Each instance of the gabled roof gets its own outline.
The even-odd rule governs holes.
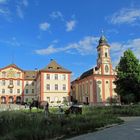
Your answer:
[[[51,62],[44,68],[39,71],[55,72],[63,72],[70,73],[72,72],[68,70],[59,65],[55,60],[51,60]]]
[[[25,71],[24,74],[24,79],[27,80],[31,80],[36,79],[37,73],[37,71]]]
[[[9,64],[9,65],[5,67],[0,69],[1,70],[11,67],[17,69],[21,71],[24,71],[15,64]]]
[[[93,68],[83,73],[80,77],[80,79],[84,79],[84,78],[89,76],[92,75],[93,75]]]

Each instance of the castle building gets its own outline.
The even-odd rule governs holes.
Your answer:
[[[111,61],[110,52],[110,45],[108,45],[106,38],[103,36],[100,37],[99,43],[97,47],[98,58],[97,59],[97,66],[85,72],[79,77],[71,83],[71,94],[72,98],[77,100],[77,101],[82,103],[97,104],[106,103],[108,100],[109,99],[113,98],[116,94],[114,90],[115,86],[113,82],[115,79],[116,72],[113,70]]]
[[[70,77],[71,71],[68,70],[59,65],[55,60],[51,60],[51,61],[44,69],[31,71],[23,70],[14,64],[11,64],[5,67],[0,69],[0,103],[18,103],[32,101],[32,99],[34,99],[39,101],[58,102],[56,101],[63,102],[63,100],[69,100],[70,92]]]

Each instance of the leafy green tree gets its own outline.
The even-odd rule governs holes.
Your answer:
[[[117,70],[117,74],[116,79],[114,83],[115,83],[116,87],[115,91],[116,91],[119,96],[120,94],[121,100],[122,102],[126,103],[135,102],[139,102],[140,100],[140,67],[139,60],[138,60],[130,49],[129,49],[125,51],[123,56],[122,56],[118,65],[116,68]]]

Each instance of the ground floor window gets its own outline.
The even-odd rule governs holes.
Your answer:
[[[50,97],[47,97],[47,101],[50,102]]]

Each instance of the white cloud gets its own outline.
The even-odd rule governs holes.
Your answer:
[[[45,23],[41,23],[39,26],[39,27],[42,31],[46,31],[50,28],[50,24],[47,22],[43,22]]]
[[[96,47],[94,46],[97,46],[97,41],[99,38],[98,37],[88,36],[78,42],[77,43],[73,43],[69,44],[66,48],[70,49],[74,49],[77,50],[78,53],[82,55],[86,55],[93,54],[93,52],[94,52]]]
[[[63,14],[59,11],[53,11],[50,15],[51,18],[54,19],[60,18],[63,22],[64,21]]]
[[[10,21],[10,16],[11,12],[10,11],[7,4],[8,4],[8,0],[0,0],[0,16],[1,16]]]
[[[21,44],[17,39],[16,37],[12,37],[12,38],[5,40],[0,39],[0,42],[9,46],[18,47],[22,46],[21,45]]]
[[[79,41],[74,43],[71,43],[67,45],[64,47],[55,48],[54,45],[54,44],[49,46],[48,48],[37,50],[35,50],[36,53],[42,55],[47,55],[60,52],[63,52],[72,54],[76,52],[80,54],[81,55],[88,55],[93,54],[95,50],[97,45],[97,40],[100,38],[92,36],[88,36]]]
[[[118,42],[114,42],[110,44],[111,48],[111,55],[114,60],[113,59],[113,64],[114,66],[118,64],[119,61],[121,56],[123,56],[124,51],[128,50],[126,49],[131,49],[139,60],[140,60],[140,54],[139,56],[140,49],[139,45],[140,47],[140,38],[136,38],[136,39],[129,40],[126,42],[122,43]]]
[[[16,11],[19,18],[24,19],[24,12],[26,7],[27,9],[28,5],[28,0],[20,0],[22,1],[18,1],[16,7]]]
[[[25,7],[29,6],[28,5],[28,0],[23,0],[22,2]]]
[[[20,17],[22,20],[24,17],[24,15],[23,11],[20,6],[17,6],[17,9],[16,9],[18,17]]]
[[[19,17],[19,18],[24,19],[25,11],[25,10],[28,6],[29,5],[28,0],[12,0],[14,1],[8,0],[0,0],[0,16],[6,17],[4,18],[7,19],[9,21],[11,21],[15,14]],[[11,10],[10,3],[11,2],[12,2],[15,10]]]
[[[6,7],[7,8],[3,7],[1,8],[0,9],[0,16],[4,17],[7,21],[11,21],[11,15],[10,17],[11,13],[10,10]]]
[[[42,55],[47,55],[58,52],[58,49],[54,48],[54,46],[53,45],[49,45],[51,46],[47,46],[49,47],[45,49],[35,50],[36,53]]]
[[[115,29],[108,29],[107,31],[106,29],[106,34],[110,35],[114,34],[118,34],[119,32],[119,30]]]
[[[6,8],[0,8],[0,15],[8,15],[9,14],[9,10]]]
[[[114,24],[121,24],[125,23],[130,24],[136,24],[138,20],[139,22],[140,18],[140,9],[132,8],[124,8],[119,11],[115,13],[110,17],[107,18],[108,21],[109,19],[111,23]]]
[[[68,32],[73,30],[76,25],[76,21],[74,20],[69,20],[71,21],[67,21],[66,24],[66,31]]]
[[[0,4],[4,4],[7,3],[7,0],[0,0]]]
[[[69,18],[67,21],[63,14],[59,11],[53,11],[50,15],[51,18],[54,19],[58,19],[62,21],[65,25],[66,27],[66,31],[68,32],[72,31],[75,27],[77,22],[75,19],[75,15],[72,15],[71,17],[71,21]]]

